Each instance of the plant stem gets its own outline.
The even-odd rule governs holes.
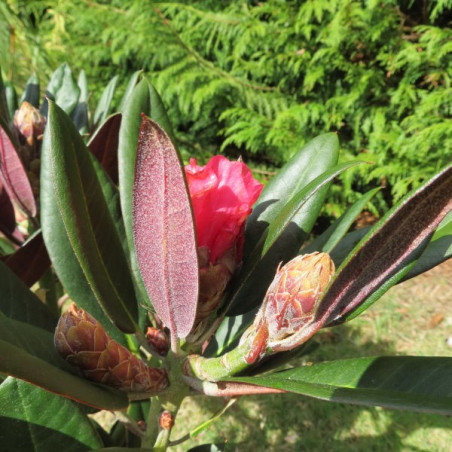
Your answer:
[[[141,448],[146,449],[152,449],[156,441],[159,431],[158,420],[161,410],[161,402],[159,397],[154,397],[151,401],[151,405],[148,414],[146,425],[146,431],[142,439],[141,444]]]

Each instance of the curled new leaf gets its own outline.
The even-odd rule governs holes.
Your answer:
[[[189,334],[195,319],[198,296],[198,263],[194,224],[183,169],[177,153],[169,137],[161,127],[149,118],[143,117],[138,144],[133,195],[133,232],[138,263],[143,280],[152,302],[160,318],[171,331],[172,338],[184,338]]]

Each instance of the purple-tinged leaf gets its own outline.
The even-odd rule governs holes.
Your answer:
[[[15,148],[11,139],[1,123],[0,124],[0,178],[6,191],[11,199],[27,214],[31,216],[36,216],[36,205],[32,190],[25,170]]]
[[[50,260],[41,233],[37,233],[13,254],[0,258],[29,288],[30,287],[41,278],[50,266]]]
[[[121,123],[122,115],[119,113],[109,117],[99,128],[95,133],[87,146],[96,157],[112,180],[117,186],[118,182],[118,151],[119,131]]]
[[[138,263],[143,280],[154,307],[162,320],[171,330],[172,339],[187,337],[192,327],[196,313],[198,294],[198,266],[195,228],[183,168],[177,152],[168,136],[157,123],[143,116],[138,143],[133,194],[133,231]]]
[[[340,267],[332,284],[321,302],[316,318],[316,322],[320,321],[326,324],[342,322],[347,314],[359,307],[366,299],[383,286],[387,291],[391,285],[386,282],[393,280],[394,284],[408,271],[422,252],[434,231],[441,221],[452,208],[452,165],[430,180],[414,193],[406,198],[385,215],[379,223],[366,235]]]

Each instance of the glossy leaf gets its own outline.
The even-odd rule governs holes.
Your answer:
[[[28,286],[30,287],[41,278],[50,266],[50,260],[44,244],[41,232],[39,231],[30,238],[18,249],[12,254],[2,258],[3,262]]]
[[[42,203],[42,230],[49,254],[64,285],[68,284],[67,278],[74,278],[67,271],[66,256],[60,252],[65,248],[65,252],[74,253],[94,296],[110,318],[123,332],[132,332],[136,331],[137,308],[132,281],[122,247],[91,161],[90,154],[71,122],[59,107],[51,103],[46,131],[43,144],[41,176]],[[65,243],[55,243],[57,239],[53,232],[56,227],[61,235],[66,235]],[[61,218],[63,230],[57,220],[54,214]],[[71,249],[67,248],[67,238]],[[81,302],[78,298],[73,301]],[[69,265],[75,266],[72,261]]]
[[[329,184],[333,178],[342,172],[359,163],[355,162],[349,162],[333,167],[310,182],[298,192],[293,195],[277,212],[273,212],[273,217],[266,231],[244,264],[240,274],[239,282],[233,287],[235,291],[231,301],[231,308],[228,314],[240,314],[246,312],[256,306],[262,301],[266,291],[275,274],[277,267],[281,262],[285,262],[296,255],[301,244],[293,238],[300,230],[297,217],[307,201],[320,190]],[[305,212],[309,219],[314,220],[317,216],[321,205],[320,203],[316,212]],[[268,269],[269,261],[265,256],[270,252],[272,266]],[[263,265],[267,266],[266,270],[262,270]],[[319,200],[323,200],[324,193]]]
[[[348,233],[342,239],[331,252],[331,257],[335,264],[336,268],[338,268],[356,246],[369,232],[371,228],[369,225],[360,229],[355,230]]]
[[[20,105],[25,101],[31,104],[34,108],[39,108],[40,98],[40,86],[38,77],[34,74],[28,79],[25,90],[23,94],[20,99]]]
[[[132,196],[135,173],[135,164],[139,133],[142,119],[140,114],[145,113],[163,127],[167,134],[171,137],[172,135],[170,123],[160,98],[154,87],[146,80],[146,79],[142,79],[135,87],[126,102],[123,111],[119,138],[118,151],[118,174],[120,193],[121,207],[125,229],[130,251],[130,261],[134,276],[138,287],[141,292],[140,303],[150,305],[140,274],[137,263],[135,249],[133,241],[132,222]]]
[[[5,264],[0,263],[0,292],[2,295],[0,298],[0,311],[9,318],[27,323],[44,329],[53,332],[56,325],[57,319],[52,316],[50,312],[43,304],[39,298],[32,292],[25,285]]]
[[[110,108],[110,106],[118,80],[118,76],[116,74],[109,82],[105,88],[102,94],[94,113],[93,120],[93,124],[96,125],[100,123],[105,121],[108,115]]]
[[[80,89],[73,78],[71,70],[67,63],[64,63],[56,69],[52,75],[46,90],[46,96],[55,101],[58,106],[69,115],[73,112],[77,105],[80,93]],[[47,102],[44,102],[41,108],[43,115],[47,116],[48,108]]]
[[[417,260],[430,239],[435,229],[452,207],[452,165],[430,180],[420,188],[406,197],[385,215],[363,239],[338,270],[334,279],[320,304],[314,324],[323,322],[327,324],[345,320],[349,314],[380,288],[385,291],[399,280],[404,271]]]
[[[86,75],[83,69],[79,74],[77,85],[80,90],[80,94],[77,105],[71,115],[71,118],[73,121],[80,134],[83,135],[88,133],[89,124],[88,111],[88,85]]]
[[[311,242],[307,247],[303,248],[300,254],[308,254],[317,251],[325,252],[330,254],[341,240],[365,206],[370,200],[381,188],[377,188],[367,192],[363,195],[338,219],[323,233]]]
[[[75,452],[93,450],[103,445],[93,425],[78,405],[67,399],[52,394],[26,382],[12,378],[7,378],[0,386],[0,414],[2,421],[0,425],[0,436],[2,440],[2,449],[20,452],[27,452],[31,450],[38,452],[47,452],[53,450],[59,450],[64,443],[64,450]]]
[[[125,408],[128,404],[128,400],[125,394],[106,387],[102,387],[95,385],[84,379],[74,375],[63,369],[54,365],[43,359],[33,355],[9,342],[0,339],[0,372],[27,381],[48,391],[99,409],[108,409],[112,410]],[[51,338],[53,343],[53,335]]]
[[[125,106],[135,87],[138,84],[143,73],[143,70],[138,70],[132,74],[130,78],[123,96],[120,103],[118,111],[122,112],[123,111]]]
[[[120,113],[111,116],[100,126],[90,140],[88,147],[93,154],[94,154],[114,183],[118,185],[118,150],[119,134],[122,117]]]
[[[7,127],[0,120],[0,177],[3,185],[9,196],[18,206],[22,210],[28,215],[32,216],[36,216],[36,205],[33,194],[26,172],[18,155],[15,147],[11,138],[7,132]]]
[[[133,231],[138,263],[144,283],[157,314],[171,331],[172,338],[184,338],[189,334],[195,319],[199,289],[196,235],[190,201],[182,163],[169,137],[159,125],[150,119],[143,117],[138,144],[136,164],[136,176],[133,194]]]
[[[17,95],[14,87],[10,82],[6,82],[5,85],[5,96],[8,108],[10,118],[14,118],[14,114],[15,112],[18,108],[18,104]]]
[[[279,389],[329,401],[350,403],[399,409],[446,414],[452,414],[452,358],[434,357],[419,357],[402,356],[398,357],[376,357],[349,359],[302,367],[256,377],[238,377],[230,380]]]

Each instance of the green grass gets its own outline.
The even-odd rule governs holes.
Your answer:
[[[185,451],[196,445],[214,442],[227,442],[238,445],[236,450],[243,451],[380,451],[384,452],[403,451],[452,451],[452,419],[447,416],[372,408],[331,403],[290,394],[243,397],[226,412],[216,423],[193,439],[170,450],[175,451]],[[452,335],[452,288],[450,280],[452,260],[427,273],[393,288],[369,310],[364,314],[346,325],[322,331],[317,337],[320,347],[310,355],[304,357],[304,361],[318,362],[343,358],[378,355],[417,355],[452,356],[452,349],[446,343],[447,337]],[[210,417],[224,405],[224,399],[208,399],[199,397],[185,400],[177,419],[172,439],[178,438],[197,425]]]

